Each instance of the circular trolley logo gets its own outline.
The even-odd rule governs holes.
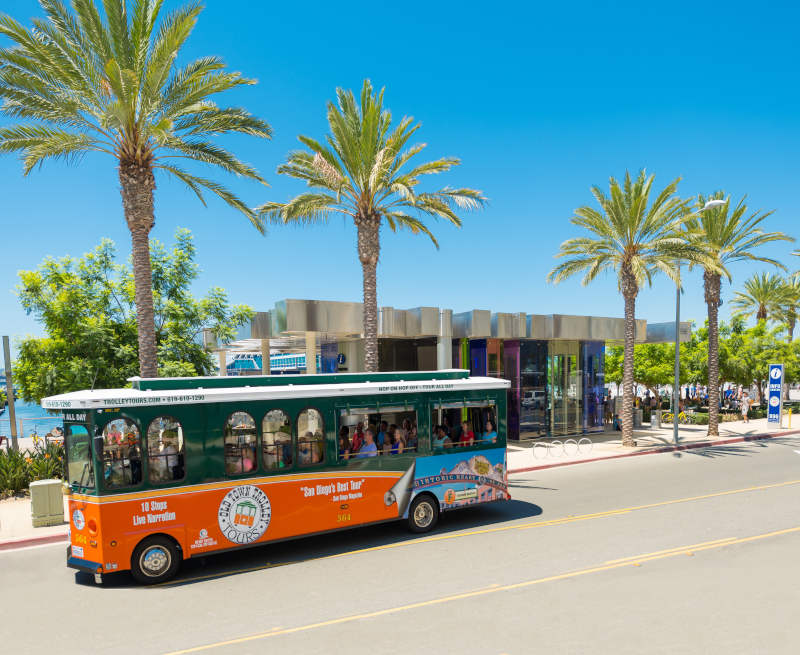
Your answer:
[[[226,494],[220,504],[218,514],[218,521],[220,529],[226,538],[230,541],[237,544],[249,544],[260,538],[265,532],[269,524],[271,516],[271,507],[267,495],[260,489],[252,485],[246,485],[232,489]]]
[[[780,400],[777,396],[773,396],[773,397],[769,399],[769,402],[770,406],[774,407],[778,407],[779,403],[780,405]]]
[[[73,524],[77,530],[82,530],[85,525],[85,521],[83,512],[79,509],[75,509],[72,515]]]

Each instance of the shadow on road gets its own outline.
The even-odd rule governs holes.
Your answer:
[[[105,576],[102,588],[152,589],[167,586],[182,586],[274,567],[291,565],[366,549],[407,545],[421,539],[466,530],[485,528],[496,524],[534,517],[542,514],[542,508],[534,503],[513,500],[476,506],[443,514],[435,530],[427,535],[417,535],[410,533],[404,520],[268,544],[185,560],[178,575],[174,580],[155,587],[139,587],[127,571]],[[75,573],[76,584],[94,586],[93,577],[87,574]]]
[[[776,446],[795,446],[800,443],[796,437],[775,437],[775,438],[755,440],[733,444],[712,446],[700,448],[691,449],[674,453],[676,456],[687,455],[699,456],[709,458],[717,458],[729,456],[751,456],[757,453],[759,449],[764,449]]]

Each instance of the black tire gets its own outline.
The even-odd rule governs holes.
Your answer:
[[[412,532],[419,533],[427,532],[433,529],[438,522],[439,512],[439,508],[438,503],[434,497],[429,494],[423,494],[416,497],[409,508],[408,522],[409,528]]]
[[[148,585],[160,583],[170,579],[176,574],[180,565],[180,551],[170,538],[158,535],[154,535],[143,540],[136,546],[131,559],[131,572],[135,580],[141,584]]]

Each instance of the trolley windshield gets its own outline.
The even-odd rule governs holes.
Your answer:
[[[77,490],[95,487],[94,474],[91,453],[91,442],[89,432],[85,424],[65,423],[65,450],[67,463],[66,470],[67,482]]]

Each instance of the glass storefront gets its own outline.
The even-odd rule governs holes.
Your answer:
[[[584,395],[585,399],[583,430],[589,432],[604,430],[604,404],[605,394],[604,355],[604,342],[583,342],[581,345]]]
[[[525,439],[546,435],[549,430],[549,399],[547,379],[548,349],[547,341],[530,340],[520,341],[519,350],[520,391],[521,398],[520,403],[519,438]]]
[[[510,380],[511,386],[508,392],[507,413],[507,418],[508,434],[515,435],[519,434],[520,430],[520,407],[521,403],[520,374],[520,341],[514,340],[508,340],[502,343],[503,361],[503,370],[505,379]]]
[[[604,343],[599,341],[554,341],[519,339],[454,339],[452,346],[452,365],[457,368],[468,368],[472,375],[507,378],[511,383],[508,396],[508,434],[511,439],[532,439],[549,436],[556,437],[574,436],[582,433],[603,430],[604,406]],[[381,343],[383,356],[389,348]],[[395,347],[402,342],[395,340]]]
[[[576,341],[553,341],[549,343],[548,369],[549,387],[551,400],[550,405],[550,433],[555,436],[572,435],[583,431],[583,382],[581,368],[580,343]]]

